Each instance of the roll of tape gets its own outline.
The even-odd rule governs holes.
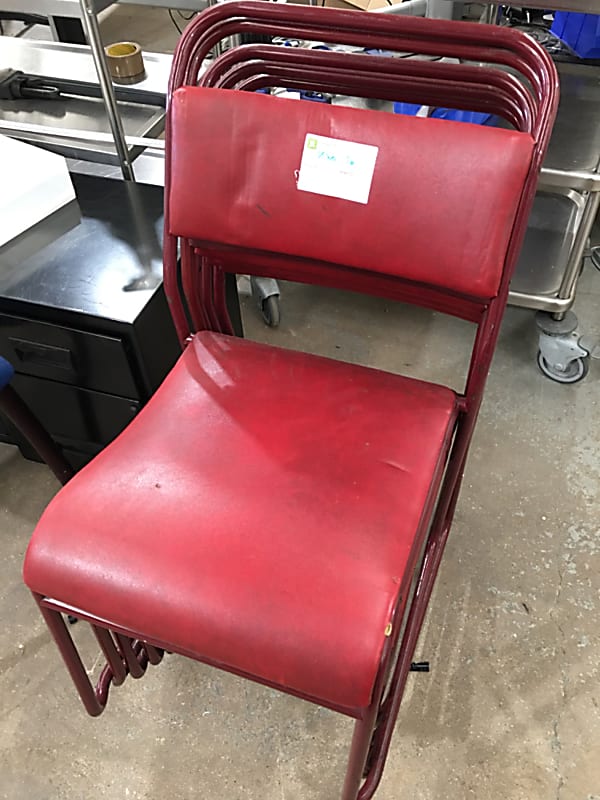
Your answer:
[[[105,47],[105,52],[110,72],[114,81],[118,83],[134,83],[142,80],[145,76],[145,71],[142,53],[139,44],[132,42],[120,42],[109,45]]]

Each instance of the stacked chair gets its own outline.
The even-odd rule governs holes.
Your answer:
[[[27,552],[23,574],[55,639],[89,714],[102,713],[111,687],[140,676],[167,653],[177,653],[332,709],[356,720],[342,800],[367,800],[379,784],[415,647],[447,539],[508,292],[557,107],[557,77],[550,59],[536,43],[516,32],[486,26],[273,3],[227,2],[203,12],[187,27],[175,55],[170,84],[166,146],[164,282],[182,349],[181,357],[152,399],[121,435],[63,487],[42,516]],[[476,330],[464,391],[233,337],[224,297],[224,276],[239,272],[344,289],[410,303],[469,321]],[[495,113],[510,122],[511,130],[277,98],[255,91],[267,87],[286,87]],[[248,43],[225,51],[201,74],[207,55],[221,40],[241,35],[363,46],[413,58]],[[92,685],[64,620],[69,614],[90,624],[107,661],[98,682]],[[313,163],[318,156],[329,162],[318,186]]]

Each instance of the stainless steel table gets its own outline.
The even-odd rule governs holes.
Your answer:
[[[135,180],[131,153],[126,141],[126,130],[119,111],[112,82],[106,62],[97,17],[100,12],[114,4],[108,0],[0,0],[0,10],[36,13],[50,17],[79,17],[90,45],[103,97],[104,104],[123,176],[126,180]],[[174,6],[181,9],[197,11],[203,9],[208,4],[206,0],[176,0],[176,3],[163,0],[133,0],[134,4],[159,6],[167,8]]]
[[[0,0],[0,10],[4,11],[35,13],[45,16],[81,17],[80,0]],[[184,10],[199,11],[206,6],[206,0],[177,0],[176,4],[162,0],[122,0],[130,4],[169,8],[174,7]],[[99,13],[108,7],[117,4],[120,0],[91,0],[90,4],[94,13]]]
[[[25,141],[36,142],[65,156],[120,165],[111,140],[109,126],[102,98],[67,97],[50,101],[21,100],[15,101],[0,101],[0,133],[16,134]],[[26,73],[67,80],[75,76],[81,81],[97,84],[97,74],[89,47],[85,46],[2,37],[0,43],[3,65]],[[125,134],[130,137],[156,136],[164,129],[164,111],[163,107],[134,102],[118,102],[119,110]],[[148,53],[145,57],[146,79],[129,88],[132,94],[143,91],[165,96],[172,59],[171,55]],[[64,129],[89,134],[89,139],[65,138],[61,133]],[[131,160],[136,158],[143,149],[139,146],[128,148]],[[94,134],[104,135],[108,142],[93,141]]]

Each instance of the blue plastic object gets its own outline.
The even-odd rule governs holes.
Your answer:
[[[434,108],[428,114],[429,117],[470,123],[482,125],[490,124],[493,119],[493,115],[488,113],[480,112],[473,112],[454,109],[440,108]],[[421,105],[397,102],[394,105],[394,113],[416,116],[422,107]]]
[[[551,30],[557,37],[582,59],[600,59],[600,15],[571,12],[556,12]]]
[[[10,382],[14,374],[14,369],[12,365],[7,360],[0,356],[0,390],[4,389]]]
[[[300,90],[300,99],[306,100],[314,102],[325,103],[331,103],[331,99],[323,94],[322,93],[304,90]]]

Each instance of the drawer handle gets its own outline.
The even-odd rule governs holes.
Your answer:
[[[73,370],[73,359],[71,351],[68,349],[10,337],[9,341],[13,344],[15,354],[19,360],[24,365],[33,365],[56,368],[71,371]]]

